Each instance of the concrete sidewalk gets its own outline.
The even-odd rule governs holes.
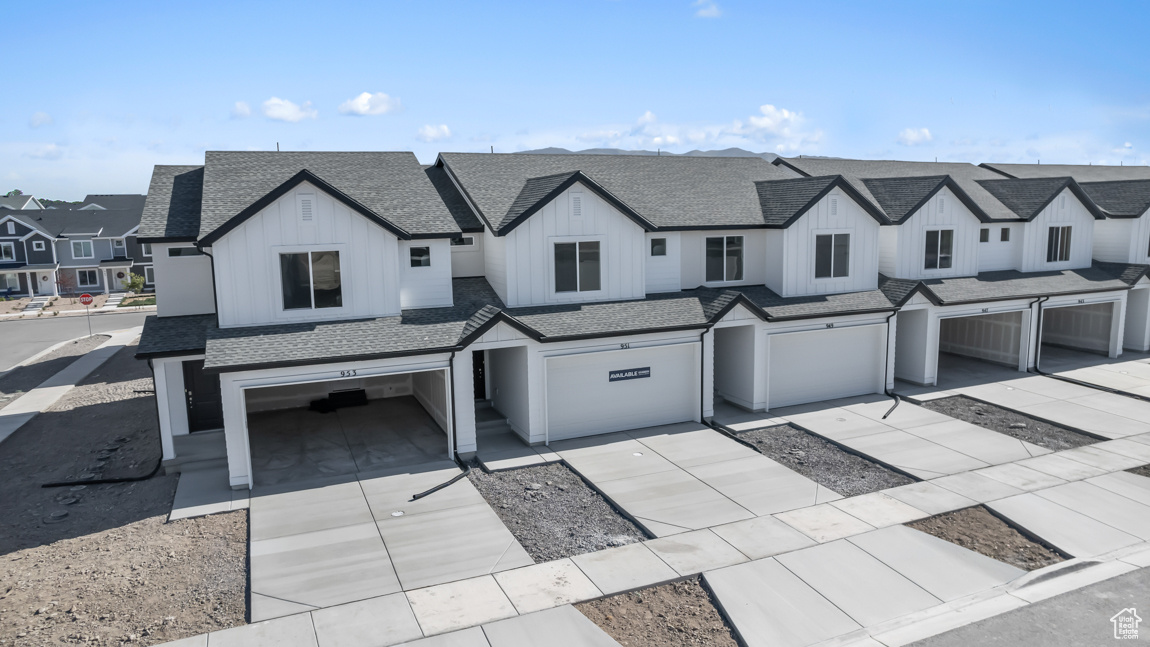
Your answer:
[[[142,327],[136,327],[120,331],[112,332],[109,340],[80,358],[16,400],[0,411],[0,444],[36,415],[46,410],[106,361],[140,335]]]

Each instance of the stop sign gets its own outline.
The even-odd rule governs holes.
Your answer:
[[[80,303],[84,305],[90,305],[93,301],[92,295],[85,293],[80,296],[79,299]]]

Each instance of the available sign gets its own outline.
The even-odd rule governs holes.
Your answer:
[[[609,382],[646,378],[651,377],[651,371],[650,367],[637,368],[609,371]]]

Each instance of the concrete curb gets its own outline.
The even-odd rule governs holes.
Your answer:
[[[88,335],[83,335],[78,337],[63,341],[50,346],[42,350],[30,357],[0,372],[0,378],[2,378],[13,370],[30,364],[66,345],[88,337]]]
[[[59,315],[52,314],[42,315],[40,311],[36,312],[25,312],[6,314],[0,315],[0,321],[8,320],[31,319],[48,319],[60,317],[65,317],[84,316],[86,311],[81,310],[77,311],[60,311]],[[140,312],[155,312],[157,307],[152,305],[150,306],[135,306],[117,307],[111,310],[104,310],[102,307],[97,309],[91,310],[90,314],[94,316],[99,315],[116,314]]]

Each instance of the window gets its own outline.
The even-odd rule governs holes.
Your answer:
[[[341,275],[338,251],[318,251],[314,252],[290,253],[280,254],[283,306],[285,310],[342,307]]]
[[[1072,226],[1058,226],[1048,228],[1048,235],[1047,262],[1061,262],[1070,260],[1071,230]]]
[[[743,277],[743,236],[727,236],[723,237],[706,237],[706,281],[741,281]]]
[[[72,255],[74,259],[80,259],[93,258],[93,253],[92,242],[89,240],[78,240],[76,241],[72,241]]]
[[[153,266],[145,266],[144,268],[145,285],[152,285],[155,283],[154,274],[154,270]]]
[[[955,231],[948,229],[943,230],[930,230],[926,231],[925,269],[945,269],[952,268],[953,235]]]
[[[1000,234],[1000,242],[1010,242],[1010,231],[1011,231],[1009,227],[1002,227]]]
[[[168,256],[173,258],[178,257],[198,256],[203,254],[200,250],[194,247],[174,247],[168,249]]]
[[[15,252],[15,245],[11,242],[2,242],[0,245],[0,261],[16,261]]]
[[[597,291],[601,289],[601,270],[600,241],[581,241],[569,243],[556,243],[554,249],[555,292]]]
[[[20,287],[19,276],[17,273],[12,273],[8,274],[4,274],[5,285],[8,290],[19,291]]]
[[[83,269],[81,270],[77,270],[77,285],[80,287],[94,287],[98,286],[98,274],[97,270],[91,269]]]
[[[10,220],[7,224],[7,233],[10,235],[15,235],[16,232],[15,223]]]
[[[150,243],[141,243],[141,252],[144,257],[152,257],[152,247]]]
[[[989,228],[980,228],[980,235],[979,239],[980,243],[985,243],[989,242],[989,236],[990,232]]]
[[[840,234],[823,234],[815,236],[815,278],[836,278],[849,276],[850,248],[850,234],[845,232]]]
[[[37,240],[32,242],[33,251],[45,251],[45,241]]]
[[[657,256],[666,256],[667,250],[667,243],[666,238],[653,238],[651,241],[650,255],[654,257]]]
[[[431,265],[430,258],[430,247],[412,247],[410,250],[410,267],[428,267]]]
[[[451,240],[451,246],[474,246],[474,237],[466,236],[465,237],[455,238]]]
[[[122,251],[125,246],[125,241],[122,239],[113,239],[113,245],[114,249]]]

